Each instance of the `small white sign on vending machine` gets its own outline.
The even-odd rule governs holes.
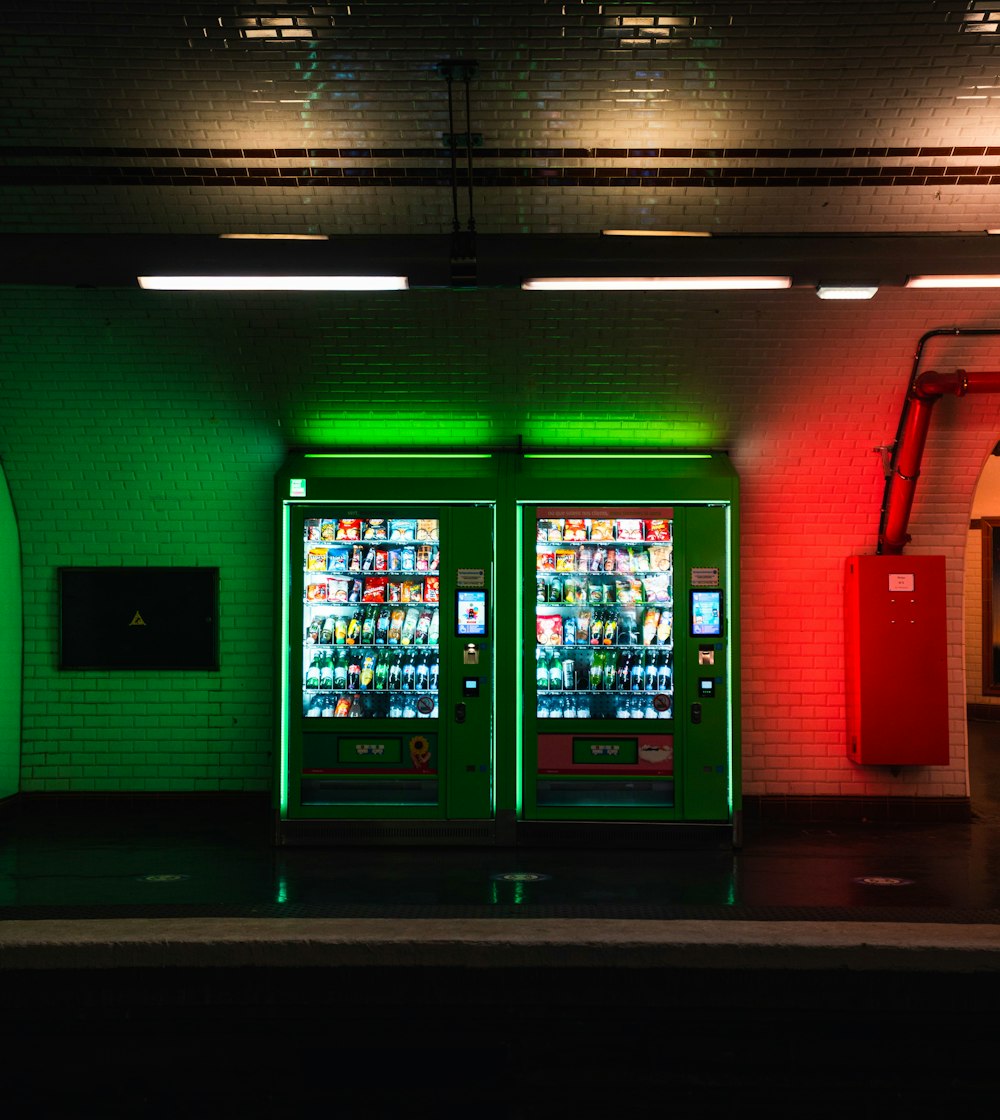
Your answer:
[[[692,568],[690,571],[690,585],[693,587],[717,587],[719,584],[719,568]]]
[[[457,587],[476,588],[483,588],[485,585],[485,569],[458,568],[456,576]]]
[[[897,573],[888,575],[888,590],[899,592],[910,592],[914,591],[915,585],[915,575],[912,573]]]

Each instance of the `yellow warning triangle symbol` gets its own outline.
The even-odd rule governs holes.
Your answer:
[[[141,615],[138,609],[129,625],[132,626],[145,626],[146,624]]]

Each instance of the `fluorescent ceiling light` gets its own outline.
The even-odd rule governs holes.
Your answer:
[[[992,274],[957,274],[955,275],[921,275],[908,277],[904,287],[910,288],[989,288],[1000,287],[1000,275]]]
[[[878,286],[862,286],[858,285],[850,286],[843,285],[839,286],[826,286],[820,285],[817,289],[818,298],[833,300],[865,300],[873,298],[878,291]]]
[[[681,291],[757,289],[785,289],[791,287],[791,278],[786,276],[674,276],[668,277],[569,277],[534,278],[522,281],[522,290],[566,290],[577,289],[600,290],[658,290]]]
[[[155,290],[194,291],[214,290],[245,291],[362,291],[403,290],[408,288],[408,278],[401,276],[339,276],[323,275],[301,276],[276,275],[268,276],[203,276],[141,276],[137,278],[141,288]]]
[[[708,231],[653,230],[649,229],[602,229],[601,234],[607,236],[652,237],[710,237],[713,235]]]
[[[264,240],[329,240],[329,235],[316,235],[281,233],[224,233],[219,235],[220,239],[241,239]]]

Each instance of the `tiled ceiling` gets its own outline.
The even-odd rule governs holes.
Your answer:
[[[586,232],[609,225],[739,232],[972,232],[1000,224],[994,203],[1000,172],[1000,0],[756,0],[424,2],[298,3],[177,0],[51,0],[8,11],[2,44],[0,231],[423,233],[447,231],[452,219],[450,137],[458,135],[457,170],[465,190],[467,130],[472,136],[474,206],[480,232]],[[442,61],[474,62],[466,120],[464,81],[452,81],[453,116]]]

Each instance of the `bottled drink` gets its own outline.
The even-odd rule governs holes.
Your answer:
[[[659,660],[657,668],[657,678],[656,687],[658,692],[670,692],[672,689],[672,677],[671,654],[668,652],[664,652]]]
[[[575,616],[570,615],[563,619],[563,643],[569,645],[575,644],[577,636],[577,620]]]
[[[397,693],[393,695],[390,702],[389,715],[391,719],[401,718],[403,713],[402,700],[401,695]]]
[[[373,651],[369,651],[364,654],[361,666],[360,679],[360,686],[362,690],[367,690],[372,688],[374,683],[376,657]]]
[[[335,619],[334,626],[334,642],[338,645],[346,644],[348,622],[344,615],[340,615]]]
[[[548,718],[550,714],[549,707],[549,697],[546,695],[539,695],[537,702],[536,715],[537,713],[538,718]]]
[[[567,651],[564,655],[561,665],[562,682],[561,687],[565,690],[573,690],[575,687],[575,660]]]
[[[595,650],[592,656],[589,681],[591,690],[599,690],[603,688],[604,668],[604,654],[603,650]]]
[[[642,652],[637,652],[631,668],[630,679],[630,689],[633,691],[639,691],[643,689],[645,681],[645,675],[644,656]]]
[[[439,610],[433,610],[427,638],[427,644],[432,645],[437,645],[439,636]]]
[[[432,612],[426,608],[420,612],[414,636],[414,644],[426,644],[428,637],[432,616]]]
[[[320,687],[320,675],[322,663],[324,656],[322,653],[317,653],[312,659],[306,671],[305,680],[305,687],[308,689],[316,689]]]
[[[362,644],[370,645],[374,643],[376,628],[376,608],[370,606],[365,612],[362,627],[361,637],[360,639]]]
[[[590,716],[590,697],[585,693],[578,693],[575,697],[575,712],[576,718],[583,719],[588,719]]]
[[[404,691],[412,691],[415,686],[415,669],[414,658],[408,655],[404,655],[404,659],[401,668],[401,675],[402,681],[401,686]]]
[[[603,686],[605,690],[612,691],[615,687],[617,676],[618,654],[616,650],[612,649],[604,652]]]
[[[616,699],[615,717],[621,719],[626,719],[630,717],[629,706],[630,698],[623,696]]]
[[[557,718],[562,719],[565,713],[565,703],[563,699],[553,697],[550,701],[550,707],[549,718],[553,719]]]
[[[416,703],[415,699],[411,695],[403,698],[403,718],[409,719],[416,718],[417,714]]]
[[[376,644],[386,644],[390,622],[390,613],[388,607],[383,607],[378,610],[375,627],[375,639]]]
[[[547,600],[547,587],[545,579],[542,577],[536,577],[536,603],[545,603]]]
[[[644,718],[644,703],[643,698],[635,697],[630,700],[630,708],[629,712],[630,718],[636,719],[640,719]]]
[[[401,656],[397,651],[391,654],[391,660],[389,664],[387,676],[387,686],[389,690],[395,691],[401,689]]]
[[[617,614],[613,611],[607,613],[602,636],[602,641],[604,645],[612,645],[616,644],[618,631],[618,621]]]
[[[634,656],[631,652],[627,651],[621,655],[619,663],[615,686],[618,691],[624,691],[628,689],[630,684],[630,676]]]
[[[548,664],[549,688],[555,690],[559,690],[563,688],[562,668],[560,660],[557,654],[553,653],[550,658]]]
[[[652,693],[647,693],[647,695],[643,712],[643,718],[648,719],[654,719],[658,718],[658,713],[653,703],[653,698]]]
[[[620,619],[618,640],[619,644],[634,645],[639,644],[639,636],[637,620],[634,613],[631,609]]]
[[[549,678],[544,649],[542,646],[536,646],[536,686],[538,691],[548,690],[549,685]]]
[[[649,692],[654,692],[656,689],[658,669],[658,659],[656,655],[649,655],[645,666],[644,689]]]
[[[336,661],[333,667],[333,677],[332,684],[334,688],[342,690],[347,688],[348,674],[348,666],[345,651],[340,651],[336,656]]]
[[[387,686],[388,670],[387,659],[383,653],[377,657],[377,661],[375,669],[374,682],[376,690],[385,690]]]
[[[590,645],[598,645],[602,644],[602,640],[604,625],[603,613],[595,611],[592,620],[590,630]]]
[[[432,690],[437,690],[439,679],[439,659],[437,653],[428,654],[428,688]]]
[[[352,645],[358,644],[361,638],[362,626],[361,615],[361,611],[356,611],[347,623],[346,635],[345,640],[347,644]]]
[[[424,657],[420,657],[416,664],[415,673],[415,686],[417,690],[427,690],[429,683],[429,669],[427,661]]]
[[[334,688],[333,669],[331,659],[329,654],[324,654],[320,666],[320,688]]]
[[[321,644],[329,645],[333,643],[334,629],[334,620],[331,616],[320,620],[321,624],[319,640]]]
[[[357,651],[352,651],[348,658],[347,671],[347,689],[354,690],[360,687],[361,668],[361,660]]]

